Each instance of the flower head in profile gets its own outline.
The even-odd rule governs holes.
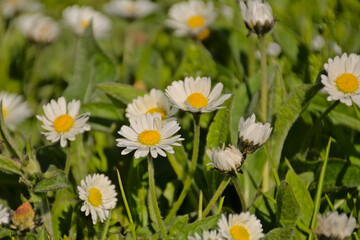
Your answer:
[[[159,113],[162,120],[171,120],[173,115],[177,112],[177,108],[171,107],[169,101],[161,90],[152,89],[149,94],[146,94],[135,99],[127,106],[126,111],[126,117],[134,120],[140,117],[141,115],[149,113],[153,114],[154,113]]]
[[[48,131],[41,133],[46,136],[46,139],[52,142],[56,142],[60,140],[61,147],[65,147],[67,144],[67,140],[74,141],[77,134],[82,133],[90,130],[90,125],[86,124],[89,118],[90,113],[79,114],[80,105],[81,105],[79,100],[73,100],[67,104],[64,97],[60,97],[57,101],[52,99],[51,102],[43,106],[44,114],[46,115],[39,115],[35,116],[43,123],[42,128]]]
[[[40,14],[27,14],[18,18],[16,24],[19,30],[28,38],[33,41],[37,43],[43,44],[47,44],[55,41],[59,34],[60,30],[59,26],[54,20],[49,17],[44,16]]]
[[[96,224],[98,217],[102,223],[109,217],[109,211],[116,206],[117,198],[117,194],[115,190],[115,185],[112,184],[108,177],[103,174],[88,174],[86,178],[81,181],[81,186],[78,186],[77,188],[79,192],[79,198],[84,201],[81,210],[87,216],[91,214],[92,221],[94,225]]]
[[[243,212],[239,214],[229,214],[228,219],[226,217],[223,213],[218,223],[219,231],[222,238],[229,240],[245,240],[243,239],[252,240],[258,240],[264,236],[262,226],[260,222],[256,217],[256,216],[247,212]]]
[[[177,142],[183,140],[180,135],[172,136],[180,130],[179,123],[175,120],[166,121],[162,123],[160,113],[147,113],[136,119],[137,120],[130,119],[130,126],[122,126],[118,133],[125,138],[116,139],[118,147],[126,147],[122,152],[123,155],[127,154],[135,150],[134,158],[145,157],[150,153],[153,158],[157,158],[158,154],[165,157],[166,155],[165,151],[170,153],[174,153],[173,147],[170,145],[178,146],[181,144]]]
[[[188,240],[223,240],[220,235],[216,230],[211,230],[213,231],[203,231],[202,236],[202,237],[197,233],[196,232],[194,236],[188,236]]]
[[[185,36],[192,36],[197,37],[200,41],[208,37],[210,33],[209,27],[214,21],[216,17],[216,13],[212,2],[205,3],[200,0],[191,0],[187,2],[186,1],[177,3],[173,5],[170,9],[168,14],[169,18],[166,22],[167,25],[175,30],[175,35],[182,37]]]
[[[16,125],[23,121],[27,118],[31,116],[32,114],[27,103],[23,101],[23,97],[16,94],[9,93],[4,91],[3,91],[1,92],[0,93],[0,101],[2,104],[2,111],[5,123],[10,129],[14,129]]]
[[[321,240],[322,235],[326,237],[326,239],[337,240],[344,240],[349,238],[354,230],[354,228],[358,227],[356,223],[356,219],[353,217],[349,217],[344,213],[340,214],[336,211],[325,215],[317,214],[317,227],[315,232]]]
[[[246,26],[249,31],[249,36],[251,33],[255,33],[259,36],[263,35],[269,32],[273,27],[276,21],[276,20],[273,16],[272,8],[266,0],[249,0],[245,2],[241,0],[239,3],[241,10],[242,15]]]
[[[359,86],[360,72],[360,56],[356,54],[351,54],[348,56],[345,52],[341,57],[337,56],[333,59],[328,59],[328,63],[324,63],[324,67],[328,75],[321,75],[321,81],[324,86],[324,90],[329,94],[327,101],[338,100],[341,102],[346,104],[347,106],[351,106],[353,101],[356,105],[360,106],[360,90]]]
[[[77,35],[82,35],[87,27],[91,24],[92,26],[94,35],[98,38],[105,37],[108,33],[111,27],[111,23],[109,19],[104,15],[94,10],[88,6],[82,6],[74,5],[68,7],[64,9],[62,14],[65,21],[72,29]]]
[[[225,173],[231,173],[242,172],[241,167],[245,159],[244,158],[241,152],[235,147],[231,145],[230,146],[225,148],[224,144],[222,148],[214,148],[211,150],[207,149],[207,154],[212,162],[208,164],[212,166],[219,171]]]
[[[35,1],[29,0],[2,0],[0,4],[0,8],[2,11],[4,17],[6,18],[10,18],[14,17],[17,14],[21,12],[34,12],[39,10],[43,7],[42,6],[41,4]]]
[[[271,127],[270,123],[263,124],[259,122],[255,123],[255,114],[245,120],[242,116],[239,122],[238,139],[238,146],[241,152],[245,154],[255,152],[259,148],[266,142],[270,135],[272,131],[272,127]]]
[[[112,0],[111,2],[107,3],[104,7],[104,11],[110,15],[115,16],[121,17],[129,19],[136,19],[145,17],[151,14],[157,10],[158,6],[154,3],[150,1],[146,0]]]
[[[210,78],[206,77],[197,77],[195,81],[193,77],[186,77],[184,81],[174,81],[171,86],[167,86],[166,93],[167,96],[173,104],[175,106],[185,111],[189,111],[195,113],[202,113],[211,112],[216,110],[222,108],[222,104],[229,98],[231,97],[231,94],[221,94],[223,87],[223,83],[217,83],[211,92],[211,82]]]
[[[3,224],[8,224],[9,222],[9,213],[6,207],[3,208],[2,204],[0,204],[0,225]]]

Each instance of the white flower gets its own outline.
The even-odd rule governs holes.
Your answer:
[[[41,9],[42,5],[40,3],[30,0],[2,0],[0,5],[0,9],[2,9],[3,15],[6,18],[10,18],[16,15],[17,13],[22,12],[33,12]]]
[[[2,111],[5,123],[10,129],[14,129],[16,125],[32,115],[32,114],[27,103],[28,102],[23,102],[23,97],[16,94],[13,94],[3,91],[1,92],[0,93],[0,102],[2,102]]]
[[[60,140],[61,147],[65,147],[67,144],[67,140],[71,141],[75,141],[75,135],[82,133],[90,130],[90,125],[86,124],[89,118],[90,113],[78,114],[81,105],[79,100],[73,100],[66,106],[66,101],[64,97],[60,97],[57,101],[53,100],[49,103],[43,106],[45,117],[43,114],[42,116],[38,115],[36,117],[43,123],[42,128],[48,131],[41,133],[46,136],[46,139],[52,142],[56,142]]]
[[[63,10],[63,17],[66,22],[73,30],[76,34],[81,35],[83,34],[85,30],[91,23],[93,28],[94,35],[98,38],[105,37],[108,33],[110,29],[111,25],[110,21],[107,17],[88,6],[83,6],[73,5]]]
[[[210,33],[209,26],[215,21],[216,15],[212,1],[206,4],[202,1],[198,0],[191,0],[187,2],[180,2],[173,5],[170,9],[168,14],[170,18],[166,22],[167,25],[175,30],[175,35],[180,36],[195,36],[202,40],[208,37]]]
[[[252,116],[248,118],[247,118],[245,122],[243,117],[241,117],[239,122],[238,139],[238,148],[239,146],[241,152],[245,154],[248,153],[253,153],[265,143],[269,137],[272,131],[272,127],[271,127],[270,123],[263,124],[259,122],[255,124],[255,114],[252,114]]]
[[[203,231],[202,237],[197,233],[196,232],[194,237],[192,236],[188,236],[188,240],[221,240],[224,238],[221,238],[220,234],[215,230],[211,231]]]
[[[165,157],[166,155],[164,150],[170,153],[174,153],[173,147],[171,145],[179,146],[180,145],[177,141],[183,140],[180,135],[172,136],[181,129],[178,122],[174,120],[165,121],[162,125],[161,119],[161,115],[157,113],[152,114],[150,113],[145,114],[135,120],[130,119],[130,126],[122,126],[118,133],[125,138],[116,139],[118,143],[117,146],[122,147],[127,147],[122,151],[122,155],[128,154],[134,150],[136,150],[134,155],[136,159],[137,158],[146,156],[150,153],[153,158],[157,158],[158,154]]]
[[[216,169],[222,172],[226,173],[230,173],[241,172],[241,166],[244,160],[245,160],[241,152],[235,147],[231,145],[230,146],[225,148],[224,144],[222,148],[215,148],[215,147],[211,150],[207,149],[207,154],[212,162],[212,163],[207,164],[212,166]]]
[[[27,37],[31,40],[36,41],[34,42],[45,44],[53,42],[58,36],[60,31],[58,24],[54,20],[49,17],[44,16],[40,14],[27,14],[22,16],[17,19],[16,24],[20,31]]]
[[[343,240],[348,239],[351,235],[354,229],[354,228],[358,227],[356,223],[356,219],[353,217],[349,217],[349,219],[345,213],[343,213],[339,215],[339,213],[335,211],[327,214],[324,217],[320,214],[317,215],[317,227],[315,231],[315,233],[319,235],[323,235],[331,239]]]
[[[155,112],[161,115],[162,120],[166,120],[173,119],[169,118],[177,112],[177,108],[170,107],[170,103],[161,90],[152,89],[149,94],[145,94],[144,96],[141,96],[134,100],[127,106],[126,111],[126,117],[134,120],[140,117],[141,115],[149,113],[153,114]]]
[[[154,3],[150,1],[146,0],[112,0],[111,2],[107,3],[104,7],[104,11],[110,15],[117,16],[125,18],[134,19],[141,18],[151,14],[152,13],[157,10],[158,6]]]
[[[323,37],[319,35],[317,35],[317,37],[316,35],[312,41],[312,48],[317,51],[318,51],[322,50],[325,46],[325,41]]]
[[[232,7],[226,5],[222,5],[220,10],[221,12],[221,14],[225,19],[230,21],[233,20],[234,15],[234,11]]]
[[[108,177],[103,174],[90,174],[86,176],[86,179],[81,181],[81,186],[77,186],[79,193],[79,198],[84,201],[84,203],[81,208],[81,210],[87,217],[91,213],[92,220],[94,225],[95,225],[97,221],[97,217],[99,217],[100,221],[103,222],[109,217],[109,211],[115,207],[117,201],[115,187],[108,178]]]
[[[5,224],[9,223],[9,213],[7,209],[6,208],[5,206],[3,209],[2,204],[0,204],[0,224]]]
[[[168,86],[166,90],[166,95],[175,106],[185,111],[206,113],[204,112],[211,112],[223,107],[219,106],[224,103],[227,99],[231,97],[231,94],[221,94],[223,88],[223,84],[221,83],[216,84],[212,91],[210,93],[211,86],[211,82],[210,78],[206,77],[197,77],[195,81],[193,77],[186,77],[184,81],[174,81],[171,86]]]
[[[341,57],[337,56],[333,59],[328,59],[328,63],[324,63],[324,67],[327,72],[327,76],[325,75],[321,75],[321,81],[325,89],[329,95],[327,99],[329,101],[336,100],[340,100],[343,104],[344,102],[347,106],[351,106],[352,102],[360,106],[360,91],[359,87],[360,67],[360,56],[355,54],[350,54],[348,57],[345,52]]]
[[[274,20],[272,9],[268,2],[261,0],[249,0],[245,2],[241,1],[239,3],[241,10],[244,22],[249,31],[249,35],[253,32],[259,35],[263,35],[270,31],[273,27],[275,23],[275,18]]]
[[[218,223],[219,231],[222,237],[228,240],[240,240],[244,239],[253,240],[258,240],[264,236],[262,226],[260,222],[256,217],[256,216],[247,212],[243,212],[239,214],[229,214],[228,221],[223,213]]]
[[[330,41],[330,45],[334,53],[338,55],[342,54],[342,48],[338,45],[336,41],[332,41],[331,43]]]
[[[268,47],[267,50],[267,54],[272,57],[276,57],[280,55],[281,51],[282,50],[280,45],[274,42],[271,42]]]

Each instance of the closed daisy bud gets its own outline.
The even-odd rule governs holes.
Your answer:
[[[53,100],[49,103],[43,106],[44,114],[46,115],[39,115],[35,116],[43,123],[42,128],[48,131],[40,133],[46,136],[46,139],[52,142],[56,142],[60,140],[61,147],[66,147],[67,143],[67,140],[74,141],[77,134],[85,132],[90,130],[90,125],[86,124],[89,118],[90,113],[79,114],[80,105],[81,105],[79,100],[73,100],[67,104],[64,97],[60,97],[57,101]]]
[[[115,16],[121,17],[129,19],[135,19],[142,18],[152,13],[157,10],[158,6],[154,3],[150,1],[146,0],[112,0],[111,2],[107,3],[104,7],[104,11],[110,15]]]
[[[247,212],[243,212],[239,214],[229,214],[228,219],[226,217],[223,213],[221,218],[218,223],[219,231],[222,238],[229,240],[258,240],[264,236],[262,226],[260,222],[256,217],[256,216]]]
[[[211,86],[211,82],[210,78],[206,77],[197,77],[195,81],[193,77],[186,77],[184,81],[176,81],[172,83],[172,85],[167,87],[166,92],[167,96],[174,106],[181,109],[185,111],[189,111],[195,113],[202,113],[211,112],[216,110],[222,108],[222,104],[229,98],[231,97],[231,94],[221,94],[223,87],[223,83],[217,83],[210,93]]]
[[[353,217],[349,217],[349,219],[345,213],[340,214],[335,211],[325,215],[317,214],[317,227],[314,232],[317,234],[319,239],[342,240],[348,239],[351,235],[354,230],[354,228],[358,227],[356,223],[356,219]]]
[[[255,116],[254,114],[249,118],[247,118],[245,122],[243,117],[242,116],[239,122],[238,140],[237,144],[240,150],[243,154],[253,153],[265,143],[271,134],[272,128],[269,123],[263,124],[259,122],[257,124],[255,121]]]
[[[3,15],[5,18],[9,18],[14,17],[17,13],[24,12],[34,12],[39,10],[43,7],[42,6],[41,4],[35,1],[29,0],[2,0],[0,3],[0,10],[2,10]]]
[[[224,144],[222,148],[213,148],[212,151],[208,149],[206,150],[207,154],[212,162],[212,163],[207,164],[212,166],[219,171],[225,173],[229,173],[242,172],[241,169],[242,164],[245,159],[244,158],[241,152],[235,147],[231,145],[230,146],[225,148]]]
[[[12,221],[17,228],[21,231],[25,230],[26,229],[33,229],[35,226],[34,220],[35,214],[34,210],[33,210],[31,205],[29,202],[25,202],[17,208],[12,217]]]
[[[321,81],[324,86],[325,91],[329,94],[327,101],[338,100],[341,102],[346,104],[347,106],[351,106],[353,101],[356,105],[360,106],[360,90],[359,86],[360,70],[360,56],[356,54],[350,54],[348,57],[345,52],[341,57],[337,56],[333,59],[328,59],[328,63],[324,63],[324,67],[327,72],[327,76],[325,75],[321,75]]]
[[[220,235],[216,230],[211,230],[213,231],[203,231],[202,236],[202,237],[197,233],[195,233],[194,237],[192,236],[188,236],[188,240],[223,240]]]
[[[0,226],[1,224],[5,224],[9,223],[9,213],[7,209],[6,208],[5,206],[3,209],[2,204],[0,204]]]
[[[88,174],[85,179],[81,181],[81,186],[78,186],[77,188],[79,192],[79,198],[84,201],[81,210],[87,216],[91,214],[92,221],[95,226],[98,216],[101,222],[103,222],[109,217],[110,210],[116,206],[117,198],[117,194],[115,190],[115,185],[112,184],[108,177],[103,174],[94,174],[92,175]]]
[[[241,1],[239,3],[245,24],[249,31],[249,36],[251,33],[255,33],[260,36],[265,34],[269,32],[273,27],[276,21],[276,20],[273,16],[272,8],[266,0],[249,0],[245,2]]]

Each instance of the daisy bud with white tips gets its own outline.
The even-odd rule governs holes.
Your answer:
[[[217,170],[224,173],[231,173],[242,172],[241,167],[245,159],[244,158],[241,152],[235,147],[231,145],[230,146],[225,148],[224,144],[222,148],[214,148],[211,150],[207,149],[207,154],[212,162],[212,163],[207,164],[212,166]]]
[[[209,231],[203,231],[202,236],[202,237],[197,233],[196,232],[194,236],[188,236],[188,240],[223,240],[223,237],[222,239],[219,232],[218,234],[216,230],[211,230],[213,231],[207,230]]]
[[[314,232],[318,235],[319,239],[322,239],[322,237],[326,237],[326,239],[337,240],[344,240],[349,238],[354,230],[354,228],[357,228],[356,219],[353,217],[349,217],[344,213],[340,214],[336,211],[325,215],[317,214],[317,227]]]
[[[269,123],[263,124],[259,122],[257,124],[255,121],[255,114],[251,115],[253,116],[247,118],[245,122],[242,116],[239,122],[238,140],[237,144],[240,150],[244,154],[249,154],[253,153],[265,143],[269,137],[272,131],[272,128]]]
[[[241,1],[239,3],[244,21],[246,26],[249,31],[248,35],[255,32],[259,36],[265,35],[267,33],[272,29],[276,21],[273,15],[272,9],[268,2],[264,0],[249,0],[245,2]]]
[[[9,223],[9,213],[6,207],[4,207],[3,209],[2,204],[0,204],[0,226],[1,224],[5,224]]]

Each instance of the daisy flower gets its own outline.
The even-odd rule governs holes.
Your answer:
[[[197,233],[195,233],[194,237],[192,236],[188,236],[188,240],[222,240],[222,239],[219,233],[218,234],[216,230],[212,230],[214,231],[203,231],[202,237]]]
[[[312,47],[315,51],[319,51],[322,50],[325,46],[325,39],[320,35],[318,35],[314,37],[312,41]]]
[[[103,174],[90,174],[85,177],[81,182],[81,186],[77,186],[79,193],[79,198],[84,201],[84,203],[81,208],[81,210],[87,217],[91,212],[92,221],[95,226],[98,216],[101,222],[103,222],[109,217],[110,210],[114,208],[116,204],[117,200],[117,194],[115,190],[115,185],[112,184],[108,177]]]
[[[345,213],[340,214],[336,211],[332,212],[325,215],[318,214],[317,217],[317,227],[315,231],[315,232],[319,237],[319,239],[322,235],[330,239],[343,240],[348,239],[351,235],[354,230],[354,228],[357,228],[356,219],[353,217],[349,217],[349,219]]]
[[[43,123],[42,128],[48,131],[40,133],[46,136],[46,139],[52,142],[56,142],[60,140],[61,147],[65,147],[67,144],[67,140],[71,141],[75,141],[75,135],[82,133],[90,130],[90,125],[86,124],[89,118],[90,113],[79,114],[80,105],[81,105],[79,100],[73,100],[67,105],[64,97],[60,97],[57,101],[52,99],[51,102],[43,106],[44,114],[46,115],[39,115],[35,116]]]
[[[5,224],[9,223],[9,213],[7,209],[6,208],[5,206],[3,209],[2,204],[0,204],[0,224]]]
[[[212,2],[208,2],[206,5],[203,1],[197,0],[191,0],[187,2],[182,2],[174,4],[170,9],[168,14],[170,18],[166,22],[167,25],[175,30],[175,35],[182,37],[183,36],[194,36],[201,40],[202,40],[208,37],[210,33],[209,26],[215,21],[216,15],[214,7]]]
[[[5,123],[10,129],[14,129],[16,125],[32,115],[32,114],[27,103],[23,101],[23,97],[16,94],[13,94],[3,91],[1,92],[0,93],[0,101],[2,104],[2,111]]]
[[[249,34],[254,33],[258,35],[263,35],[269,32],[273,27],[276,21],[274,20],[272,9],[268,2],[263,0],[250,0],[245,2],[240,0],[239,4],[241,9],[242,16],[246,26],[249,31]]]
[[[126,147],[122,152],[122,156],[136,150],[134,154],[135,158],[144,157],[150,153],[153,158],[157,158],[158,154],[165,157],[166,155],[165,151],[170,153],[174,153],[173,147],[170,145],[180,146],[179,141],[183,140],[180,135],[172,136],[181,129],[178,122],[174,120],[165,121],[163,124],[161,121],[161,115],[157,113],[152,114],[150,113],[145,114],[135,120],[130,119],[130,126],[122,126],[118,133],[125,138],[120,138],[116,139],[118,147]]]
[[[321,75],[321,81],[324,86],[325,91],[329,94],[327,101],[340,100],[340,102],[344,103],[348,106],[351,106],[353,101],[356,105],[360,106],[360,91],[359,87],[360,69],[360,56],[355,54],[350,54],[348,57],[345,52],[341,57],[337,56],[333,59],[328,59],[328,63],[324,63],[324,67],[327,72],[327,76],[325,75]]]
[[[146,0],[134,0],[136,1],[128,0],[112,0],[111,2],[107,3],[104,7],[104,11],[110,15],[115,16],[131,19],[135,19],[142,18],[152,13],[157,10],[158,6],[154,3],[150,1]]]
[[[43,6],[41,4],[35,1],[29,0],[2,0],[0,4],[0,8],[2,11],[3,15],[5,18],[9,18],[14,17],[17,13],[22,12],[32,12],[40,10]]]
[[[74,5],[64,9],[62,14],[65,21],[73,30],[77,35],[82,35],[91,22],[92,24],[94,36],[98,38],[105,37],[108,33],[111,27],[111,23],[109,19],[101,13],[94,10],[88,6],[82,6]]]
[[[235,147],[231,145],[230,146],[225,148],[224,144],[222,148],[212,148],[212,150],[208,149],[206,150],[207,154],[212,162],[212,163],[207,164],[212,166],[220,172],[229,173],[241,172],[241,168],[242,164],[245,160],[241,152]]]
[[[242,116],[239,122],[238,139],[238,146],[241,152],[245,154],[248,153],[253,153],[265,143],[269,137],[272,131],[272,127],[271,127],[270,123],[263,124],[259,122],[257,124],[255,121],[255,114],[252,114],[252,116],[246,119],[246,122]]]
[[[210,93],[211,86],[211,82],[210,78],[206,77],[197,77],[195,81],[193,77],[186,77],[184,81],[181,80],[173,82],[172,85],[167,87],[166,91],[166,95],[175,106],[185,111],[206,113],[207,112],[211,112],[216,110],[222,108],[221,106],[227,99],[231,97],[231,94],[225,94],[221,95],[223,87],[223,83],[217,83]]]
[[[243,212],[239,214],[229,214],[228,221],[223,213],[221,218],[218,223],[219,230],[221,237],[222,237],[228,240],[245,240],[243,239],[252,240],[257,240],[264,237],[262,226],[260,222],[256,217],[256,216],[247,212]]]
[[[126,117],[134,120],[140,117],[141,115],[149,113],[154,114],[152,113],[160,113],[162,120],[168,119],[167,120],[177,112],[177,108],[171,108],[168,100],[162,91],[156,89],[152,89],[149,94],[146,94],[135,99],[127,106],[126,111]]]
[[[53,42],[58,37],[60,30],[59,26],[54,20],[49,17],[44,16],[40,14],[29,14],[21,16],[17,20],[16,25],[21,32],[28,38],[33,41],[43,44],[47,44]]]

